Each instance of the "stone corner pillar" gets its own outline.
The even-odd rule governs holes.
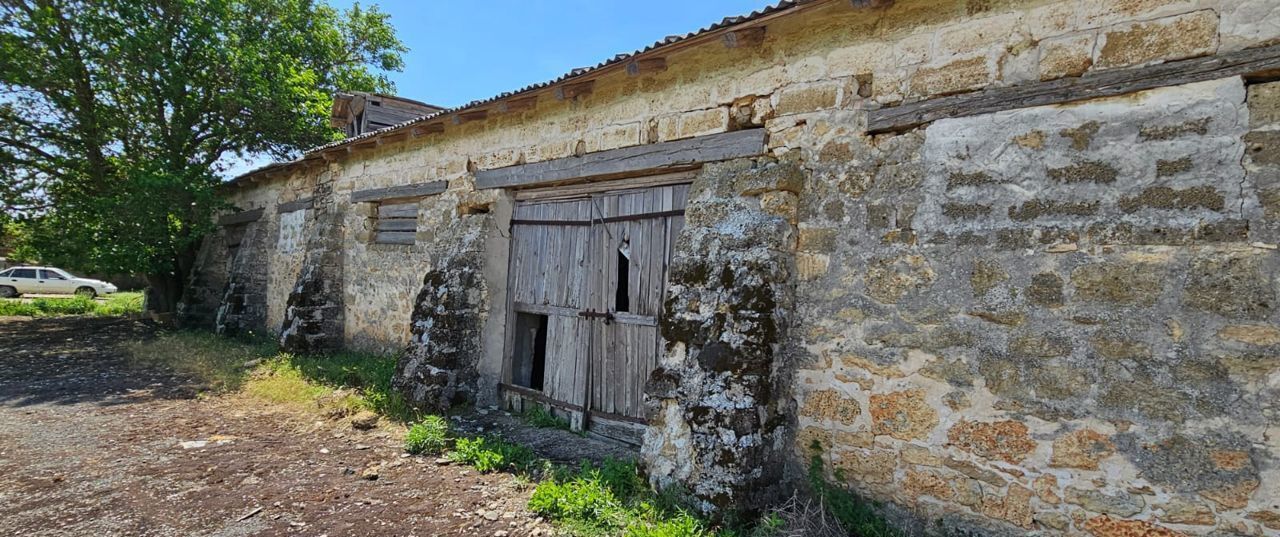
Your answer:
[[[723,515],[760,510],[782,494],[787,432],[785,369],[780,358],[787,331],[787,320],[793,304],[797,202],[807,174],[797,163],[760,157],[707,166],[692,185],[685,224],[670,268],[666,307],[659,326],[668,348],[646,385],[649,424],[641,453],[652,484],[660,488],[679,487],[687,490],[703,513]]]

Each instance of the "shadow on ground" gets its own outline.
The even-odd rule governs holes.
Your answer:
[[[155,326],[132,318],[77,317],[23,318],[0,318],[0,405],[19,407],[32,405],[92,403],[111,405],[155,399],[181,399],[194,397],[198,386],[169,372],[155,369],[136,369],[127,367],[127,355],[120,342],[141,340],[153,337]]]

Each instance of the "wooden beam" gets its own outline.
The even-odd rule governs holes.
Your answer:
[[[698,137],[670,142],[634,146],[585,154],[580,157],[571,157],[475,172],[476,188],[481,189],[544,185],[566,180],[617,177],[674,171],[710,162],[760,155],[765,151],[765,129],[751,129]]]
[[[443,122],[438,122],[434,123],[429,123],[425,125],[417,126],[413,127],[414,135],[419,136],[427,134],[440,133],[444,132],[445,126]]]
[[[479,110],[473,110],[461,112],[455,115],[453,119],[454,124],[460,124],[473,121],[478,121],[486,119],[488,114],[488,109],[481,109]]]
[[[1062,103],[1127,94],[1143,90],[1239,76],[1248,76],[1280,69],[1280,45],[1269,46],[1143,67],[1102,71],[1082,76],[1016,86],[988,89],[966,94],[943,97],[868,111],[868,132],[874,133],[905,131],[940,119],[971,116],[1021,108]]]
[[[757,26],[753,27],[745,28],[730,31],[725,33],[722,38],[724,46],[728,48],[737,48],[757,46],[763,43],[766,31],[765,26]]]
[[[254,222],[260,219],[264,212],[263,208],[242,211],[222,216],[218,220],[218,225],[225,226]]]
[[[555,90],[555,95],[558,100],[568,100],[583,96],[589,95],[593,90],[595,80],[588,80],[583,82],[571,83],[567,83],[560,86]]]
[[[351,194],[351,202],[356,203],[377,201],[388,199],[419,197],[441,193],[446,190],[447,182],[442,180],[430,182],[356,191]]]
[[[664,57],[656,57],[654,58],[642,58],[633,60],[627,63],[627,73],[631,76],[637,76],[662,72],[667,69],[666,61]]]
[[[533,109],[536,105],[537,99],[537,95],[532,95],[523,97],[509,99],[498,104],[497,108],[499,112],[503,113],[524,111]]]
[[[408,136],[408,133],[404,131],[394,131],[383,135],[378,138],[379,144],[386,143],[391,143],[400,141],[404,139]]]
[[[277,213],[284,213],[293,212],[299,210],[308,209],[312,208],[313,203],[313,199],[309,197],[297,200],[280,204],[277,207]]]

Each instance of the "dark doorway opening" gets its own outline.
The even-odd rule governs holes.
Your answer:
[[[512,384],[540,391],[543,390],[545,371],[548,319],[547,315],[517,313],[512,376]]]

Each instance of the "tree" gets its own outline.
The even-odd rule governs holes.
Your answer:
[[[25,238],[45,261],[83,270],[145,273],[152,290],[154,311],[172,312],[180,299],[202,237],[211,230],[213,213],[225,207],[216,190],[230,158],[266,154],[282,160],[296,156],[300,150],[341,136],[327,125],[330,97],[338,90],[389,92],[393,86],[384,73],[401,70],[405,49],[382,11],[355,6],[345,12],[308,0],[0,0],[0,198],[9,217],[26,221]]]

